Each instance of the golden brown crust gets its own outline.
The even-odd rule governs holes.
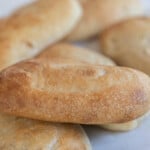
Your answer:
[[[94,0],[78,0],[82,2],[83,12],[84,10],[83,16],[81,19],[81,20],[75,28],[67,38],[67,40],[75,41],[80,40],[82,40],[88,38],[97,34],[113,24],[122,20],[137,16],[142,15],[144,12],[142,8],[141,2],[138,0]]]
[[[116,65],[111,60],[99,53],[97,53],[90,51],[89,50],[84,48],[80,48],[76,46],[64,43],[60,43],[49,47],[37,56],[38,58],[44,57],[48,59],[55,58],[60,58],[71,59],[78,62],[84,62],[94,64],[112,65]],[[127,131],[132,130],[138,127],[141,123],[141,118],[138,118],[138,119],[123,123],[117,124],[111,124],[101,125],[101,127],[102,127],[109,130],[118,131]]]
[[[45,122],[26,119],[21,118],[17,117],[0,114],[0,129],[1,127],[0,134],[0,149],[3,150],[38,150],[36,149],[45,150],[71,150],[91,150],[90,144],[88,139],[85,133],[81,127],[79,125],[57,124]]]
[[[134,18],[136,19],[131,19],[113,26],[102,33],[100,40],[103,53],[104,53],[112,58],[120,65],[126,66],[138,69],[150,75],[150,41],[149,43],[150,35],[150,19],[146,18]]]
[[[41,58],[44,57],[48,59],[55,58],[60,58],[71,59],[78,62],[84,62],[94,64],[98,64],[109,65],[111,66],[116,65],[111,60],[99,53],[97,53],[90,51],[87,49],[83,48],[79,48],[79,47],[64,43],[60,43],[49,47],[37,56],[37,57]],[[140,125],[143,118],[147,117],[149,115],[145,114],[147,115],[142,116],[142,120],[141,118],[137,118],[136,120],[129,121],[129,122],[113,124],[109,124],[101,125],[101,127],[102,127],[109,130],[118,131],[127,131],[132,130],[136,128]]]
[[[142,73],[128,68],[104,66],[84,64],[69,60],[57,59],[48,59],[41,57],[43,58],[38,58],[19,63],[4,70],[0,74],[0,110],[7,113],[41,120],[60,122],[65,122],[89,124],[100,124],[126,122],[138,118],[147,112],[150,107],[150,81],[149,77]]]
[[[78,62],[83,62],[93,64],[99,64],[103,65],[114,66],[115,64],[112,60],[99,53],[93,52],[88,49],[75,46],[70,44],[64,43],[60,43],[49,47],[38,55],[37,57],[44,57],[48,59],[54,58],[58,58],[71,59]]]
[[[39,0],[34,3],[27,6],[19,10],[5,21],[5,25],[1,26],[0,29],[0,69],[2,69],[14,63],[19,61],[33,56],[50,44],[51,44],[57,41],[62,38],[67,34],[68,34],[78,21],[81,15],[81,9],[79,3],[75,0]],[[63,15],[63,20],[62,18]]]

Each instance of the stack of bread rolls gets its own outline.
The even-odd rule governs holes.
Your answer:
[[[0,128],[0,149],[5,150],[55,150],[92,150],[88,137],[80,125],[80,124],[93,125],[97,125],[109,130],[126,131],[130,130],[138,126],[142,119],[148,115],[150,107],[150,70],[149,66],[150,62],[149,35],[149,19],[141,17],[145,12],[139,0],[125,0],[121,1],[117,0],[112,1],[106,0],[36,0],[36,1],[22,8],[0,22],[0,70]],[[97,35],[100,34],[100,43],[103,54],[91,51],[90,49],[78,47],[67,41],[74,41],[85,40]]]

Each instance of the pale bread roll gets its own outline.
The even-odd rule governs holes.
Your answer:
[[[12,116],[8,116],[3,114],[0,114],[0,149],[3,150],[55,150],[86,150],[91,150],[91,147],[88,139],[85,133],[82,128],[78,125],[57,124],[45,122],[26,119],[21,118]]]
[[[116,131],[127,131],[132,130],[138,127],[144,119],[148,117],[150,113],[149,112],[147,113],[141,117],[136,119],[137,120],[134,120],[127,122],[119,124],[111,124],[101,125],[101,127],[103,127],[105,129]]]
[[[137,16],[142,15],[143,15],[144,11],[140,0],[78,0],[80,1],[83,8],[83,16],[80,21],[75,28],[70,34],[67,38],[67,40],[74,41],[76,41],[86,39],[96,35],[108,27],[112,26],[111,25],[126,19]]]
[[[0,25],[0,54],[1,52],[0,59],[0,69],[2,69],[10,65],[19,61],[33,56],[43,49],[44,48],[53,43],[61,39],[72,30],[72,29],[81,17],[81,9],[79,4],[78,1],[74,0],[38,0],[32,4],[28,5],[23,8],[22,8],[15,13],[4,21],[4,25]]]
[[[87,124],[96,124],[121,123],[133,120],[143,115],[150,110],[150,78],[146,75],[138,71],[132,69],[120,67],[110,66],[92,65],[80,62],[75,62],[74,60],[54,59],[50,59],[40,56],[42,57],[24,61],[12,66],[4,70],[0,73],[0,111],[6,113],[29,118],[58,122],[65,122]]]
[[[105,31],[103,33],[100,39],[101,41],[101,45],[103,53],[112,58],[116,61],[119,65],[126,66],[138,69],[150,75],[150,40],[149,42],[150,36],[150,19],[146,18],[137,18],[135,19],[131,19],[129,20],[113,26]]]
[[[115,65],[115,63],[106,57],[101,54],[96,53],[84,48],[79,48],[79,47],[64,43],[60,43],[62,44],[57,44],[53,46],[49,47],[41,53],[36,57],[45,57],[49,59],[54,58],[66,58],[72,59],[76,61],[80,61],[88,63],[94,64],[111,65],[109,66]],[[149,115],[147,114],[135,120],[123,123],[116,124],[112,124],[100,125],[102,127],[109,130],[118,131],[127,131],[132,130],[136,128],[140,125],[144,118],[145,118]]]
[[[92,51],[86,48],[83,48],[75,46],[70,44],[64,43],[58,43],[60,44],[56,44],[47,48],[36,57],[45,57],[49,59],[52,58],[58,58],[71,59],[78,62],[83,62],[93,64],[99,64],[103,65],[114,66],[115,64],[112,60],[99,53],[95,52]]]

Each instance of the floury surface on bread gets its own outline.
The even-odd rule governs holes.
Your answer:
[[[80,18],[82,13],[79,3],[75,0],[38,0],[32,4],[26,6],[19,10],[15,13],[6,19],[0,26],[0,54],[1,52],[0,59],[0,70],[19,61],[25,59],[29,58],[33,56],[49,45],[61,39],[70,32],[70,31],[76,24]]]
[[[88,139],[85,133],[81,127],[79,125],[51,123],[45,122],[26,119],[7,115],[3,114],[0,114],[0,150],[55,150],[91,150],[91,147]]]
[[[140,0],[78,0],[80,1],[83,8],[83,15],[80,21],[70,34],[68,36],[66,39],[72,41],[77,41],[89,38],[98,34],[105,29],[111,26],[111,25],[126,19],[134,17],[143,15],[144,11]]]
[[[78,62],[72,60],[56,59],[49,59],[42,56],[37,58],[28,60],[25,61],[12,66],[4,70],[0,74],[0,110],[3,112],[19,116],[48,121],[77,123],[88,124],[96,124],[121,123],[136,119],[150,110],[150,78],[146,75],[138,71],[132,69],[120,67],[95,65]]]
[[[114,66],[115,64],[112,60],[99,53],[93,52],[90,50],[86,48],[77,47],[77,46],[65,43],[58,43],[60,44],[56,44],[47,48],[37,56],[37,58],[44,57],[49,59],[54,58],[58,58],[71,59],[77,62],[82,62],[86,63],[103,65]]]
[[[101,48],[103,53],[112,58],[120,65],[125,66],[131,67],[142,71],[150,75],[150,41],[149,43],[150,35],[150,19],[148,18],[136,18],[134,19],[130,19],[128,20],[115,25],[103,32],[100,38]]]
[[[78,62],[83,62],[91,64],[99,65],[103,65],[114,66],[115,64],[112,60],[106,57],[99,53],[97,53],[90,51],[87,49],[79,47],[69,44],[64,43],[60,43],[53,46],[48,47],[48,48],[41,53],[36,57],[45,57],[49,59],[54,58],[60,58],[71,59]],[[138,127],[144,119],[145,118],[149,115],[145,114],[147,115],[143,114],[145,115],[141,117],[131,121],[123,123],[109,124],[105,124],[99,125],[102,127],[109,130],[118,131],[127,131],[132,130]]]

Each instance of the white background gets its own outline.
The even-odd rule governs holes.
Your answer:
[[[150,117],[146,119],[140,127],[134,130],[129,132],[125,132],[121,133],[122,132],[114,132],[106,131],[97,126],[85,126],[85,129],[89,137],[92,144],[93,150],[150,150]],[[0,17],[3,17],[8,15],[13,11],[20,6],[21,6],[26,3],[26,4],[31,2],[31,0],[0,0]],[[94,49],[98,49],[96,41],[88,42],[88,44],[86,44],[86,42],[80,44],[88,47],[92,47]],[[144,6],[148,13],[150,12],[150,0],[141,0]]]

